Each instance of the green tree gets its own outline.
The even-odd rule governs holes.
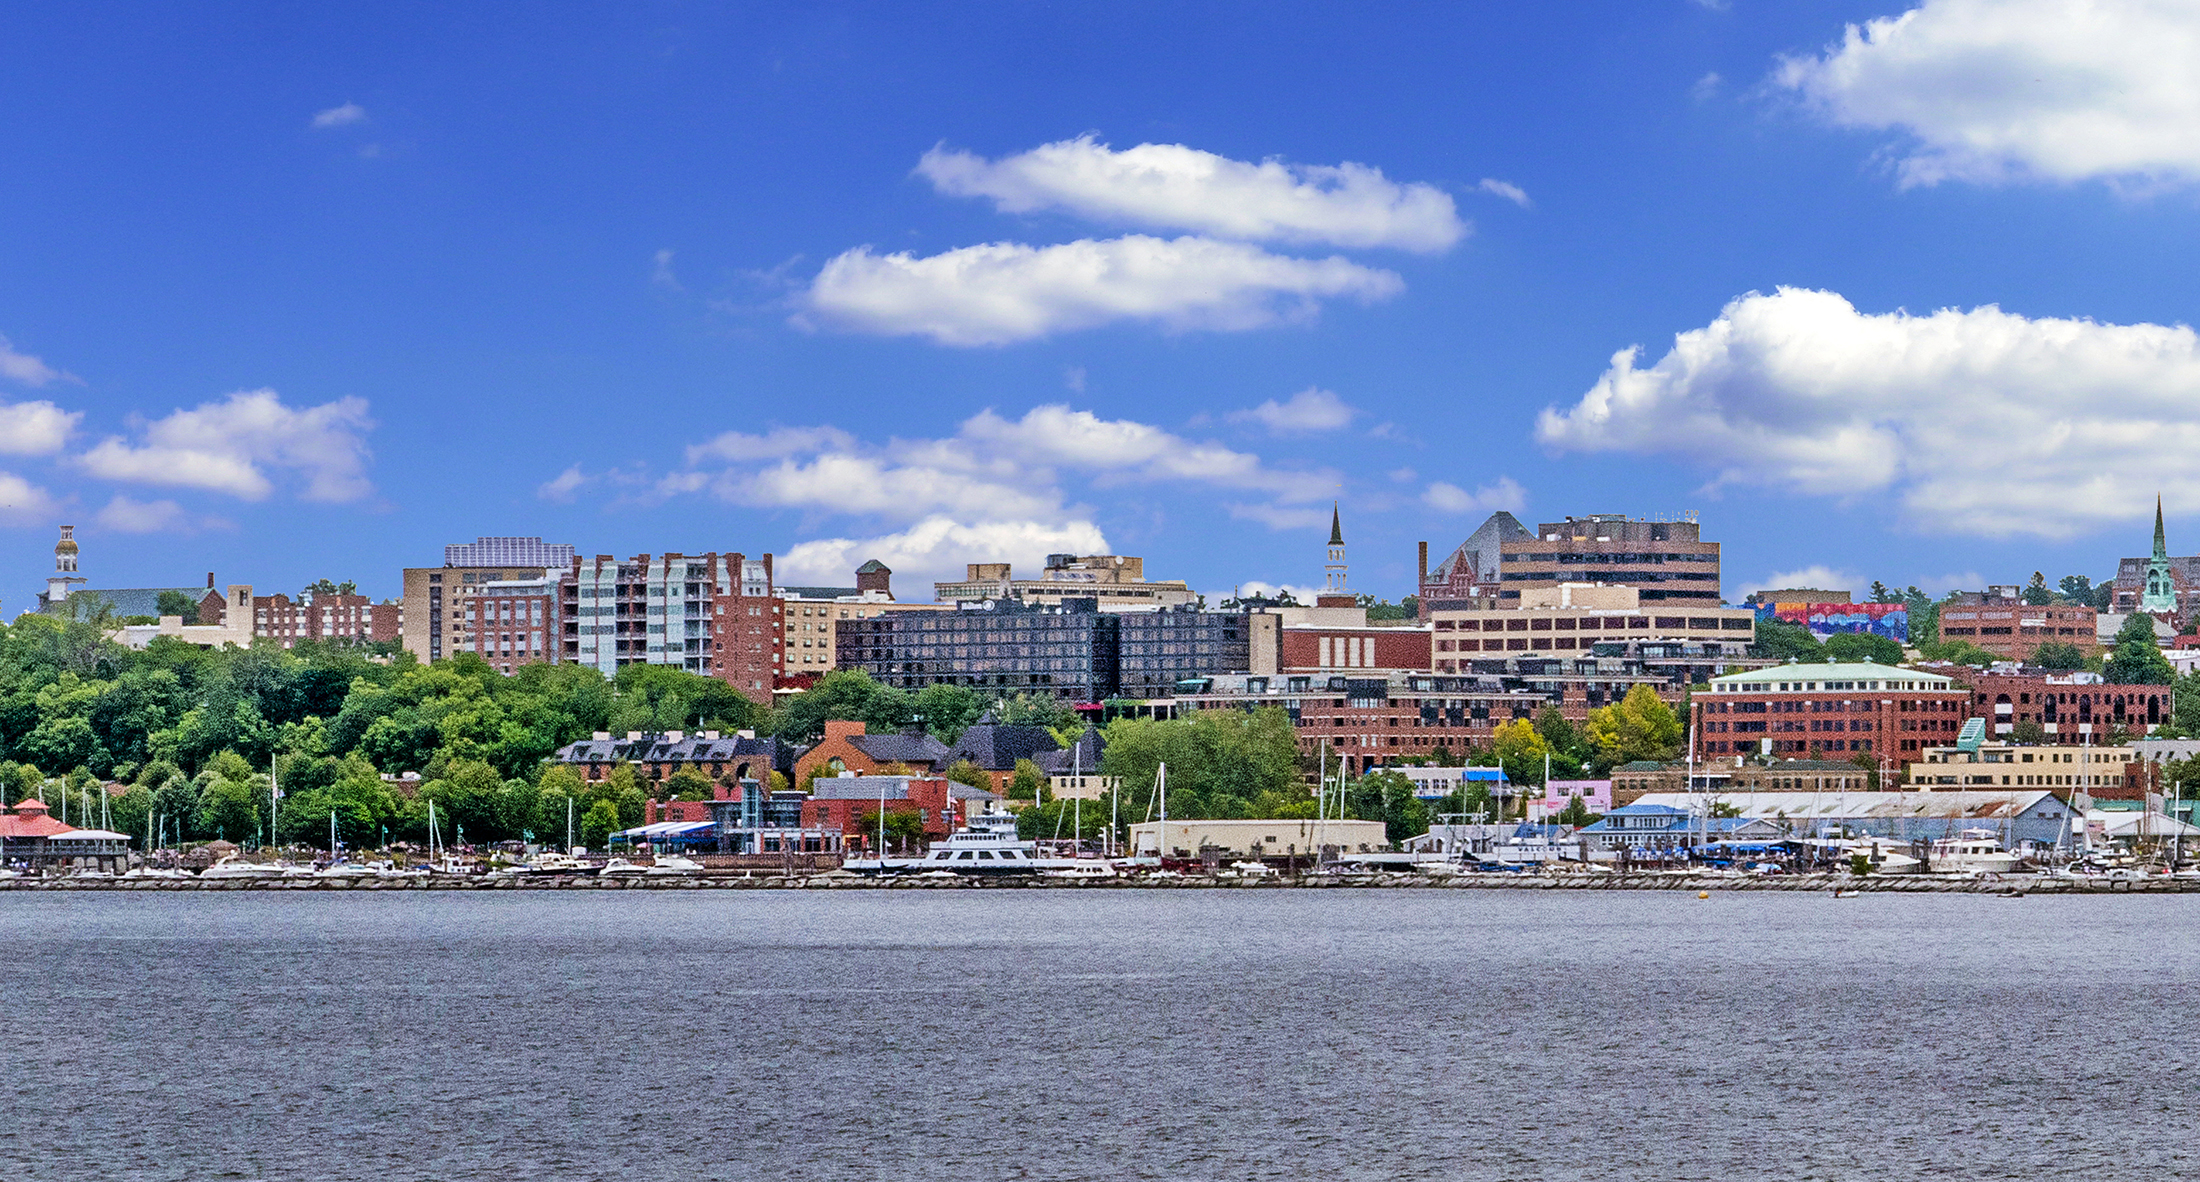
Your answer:
[[[964,730],[981,716],[984,710],[984,700],[970,687],[936,682],[919,690],[915,697],[914,710],[929,733],[941,742],[951,744],[957,741]]]
[[[663,786],[664,799],[681,801],[702,801],[710,799],[712,784],[708,776],[693,769],[681,769],[665,779]]]
[[[1829,659],[1846,662],[1874,662],[1886,665],[1898,665],[1904,658],[1903,645],[1889,638],[1867,633],[1848,632],[1832,635],[1824,642],[1823,649]]]
[[[1825,655],[1823,647],[1805,626],[1765,616],[1756,623],[1756,638],[1749,651],[1752,656],[1777,660],[1822,661]]]
[[[606,799],[599,799],[590,805],[580,820],[581,843],[586,849],[601,850],[608,848],[610,835],[625,828],[616,804]]]
[[[2020,745],[2036,745],[2047,742],[2047,735],[2043,725],[2036,720],[2024,719],[2013,724],[2010,735],[2010,741]]]
[[[2042,572],[2035,571],[2021,594],[2022,601],[2030,605],[2043,606],[2055,603],[2056,593],[2048,587]]]
[[[1586,730],[1598,751],[1598,761],[1604,769],[1639,760],[1668,760],[1677,757],[1682,736],[1681,723],[1670,707],[1647,685],[1638,684],[1618,703],[1599,708],[1589,714]]]
[[[1544,757],[1552,750],[1544,738],[1531,723],[1523,718],[1503,723],[1492,731],[1490,746],[1508,780],[1515,784],[1539,786],[1544,782]]]
[[[915,852],[926,840],[923,820],[914,809],[889,809],[885,813],[884,826],[887,843],[891,850],[903,853]],[[874,808],[869,810],[856,810],[851,817],[850,835],[861,835],[867,846],[877,843],[880,827],[879,811]]]
[[[1600,815],[1592,813],[1581,795],[1573,793],[1564,809],[1559,812],[1553,820],[1558,824],[1578,828],[1591,824],[1600,819]]]
[[[197,813],[198,828],[201,833],[217,835],[242,844],[264,837],[262,804],[267,803],[265,787],[245,760],[234,752],[223,752],[209,763],[198,792]]]
[[[2072,604],[2085,605],[2091,604],[2095,592],[2090,577],[2079,575],[2066,575],[2059,582],[2058,587],[2063,600]]]
[[[198,612],[199,602],[181,590],[169,589],[160,591],[156,600],[156,613],[160,616],[180,616],[184,625],[198,625]]]
[[[2104,663],[2103,674],[2106,681],[2113,684],[2147,684],[2170,685],[2175,679],[2175,671],[2158,646],[2151,617],[2134,612],[2118,631],[2113,649]]]
[[[1034,761],[1020,758],[1016,763],[1005,795],[1011,799],[1032,801],[1036,803],[1045,803],[1051,796],[1046,787],[1047,777]]]
[[[994,786],[992,776],[968,758],[957,760],[943,773],[948,780],[961,783],[985,791],[992,791]]]
[[[2086,661],[2084,652],[2074,644],[2050,641],[2039,645],[2034,651],[2029,663],[2046,669],[2064,671],[2085,669]]]

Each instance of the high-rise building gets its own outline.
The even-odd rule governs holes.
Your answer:
[[[887,610],[871,618],[837,621],[840,668],[861,669],[886,684],[913,691],[937,683],[963,685],[1001,696],[1025,693],[1077,702],[1096,702],[1116,696],[1159,697],[1173,693],[1178,682],[1192,677],[1251,671],[1257,658],[1273,669],[1277,617],[1252,613],[1199,611],[1188,608],[1146,612],[1107,612],[1089,599],[1042,606],[1006,600],[944,612]]]
[[[1517,601],[1526,588],[1590,582],[1636,588],[1645,604],[1667,603],[1712,606],[1722,603],[1719,544],[1701,541],[1699,524],[1692,512],[1674,520],[1634,519],[1621,514],[1596,514],[1540,524],[1532,537],[1507,537],[1498,544],[1498,575],[1495,596],[1500,601]]]
[[[468,625],[483,623],[481,610],[470,606],[480,589],[488,585],[541,580],[551,572],[561,573],[572,566],[574,549],[570,544],[546,544],[538,537],[482,537],[471,543],[447,545],[445,566],[403,570],[401,589],[402,646],[423,661],[441,660],[462,651],[483,651],[478,629]],[[529,630],[548,653],[549,637],[559,631],[545,611],[544,620],[520,633],[524,641]],[[540,589],[535,596],[521,595],[517,588],[501,588],[499,601],[542,597]],[[492,640],[487,651],[496,656],[499,646]],[[505,602],[500,602],[496,615],[504,616]]]

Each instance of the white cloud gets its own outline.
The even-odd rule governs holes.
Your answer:
[[[570,502],[578,491],[592,482],[593,478],[585,474],[579,463],[570,466],[557,476],[539,485],[536,491],[537,498],[560,503]]]
[[[347,102],[339,106],[319,111],[312,117],[311,126],[316,129],[329,129],[364,122],[367,117],[366,111],[356,103]]]
[[[1347,426],[1358,412],[1333,392],[1310,386],[1282,403],[1270,399],[1251,409],[1232,413],[1229,417],[1234,421],[1251,421],[1260,423],[1277,433],[1309,433],[1333,430]]]
[[[674,251],[670,249],[660,249],[654,253],[651,280],[653,285],[673,291],[682,291],[684,288],[673,269]]]
[[[338,502],[357,500],[373,490],[363,471],[369,458],[363,434],[372,428],[364,399],[347,398],[305,409],[287,407],[273,389],[234,392],[227,400],[176,411],[143,427],[143,443],[133,445],[118,437],[107,438],[80,458],[84,467],[94,475],[108,480],[209,489],[249,500],[262,500],[273,491],[270,470],[289,471],[305,479],[304,496],[310,500]]]
[[[1471,493],[1451,483],[1439,481],[1430,483],[1423,491],[1422,500],[1428,506],[1443,512],[1454,513],[1507,511],[1516,512],[1524,508],[1526,500],[1525,490],[1509,476],[1500,476],[1494,481],[1477,488]]]
[[[230,523],[219,518],[202,518],[194,516],[172,500],[142,502],[118,494],[96,514],[94,523],[102,528],[121,533],[161,533],[192,534],[206,527],[228,527]]]
[[[1450,197],[1432,185],[1392,183],[1378,168],[1349,162],[1336,166],[1292,165],[1273,158],[1252,164],[1181,145],[1143,144],[1118,152],[1086,135],[995,160],[937,146],[923,156],[916,170],[945,194],[991,198],[1000,211],[1017,214],[1058,208],[1094,220],[1200,233],[1239,240],[1323,243],[1347,247],[1395,247],[1424,253],[1447,250],[1468,232]]]
[[[1940,596],[1956,590],[1978,590],[1987,586],[1987,580],[1976,571],[1966,571],[1959,573],[1947,573],[1918,580],[1918,587],[1929,595]]]
[[[34,387],[40,387],[57,380],[76,381],[73,376],[50,367],[38,357],[16,351],[5,336],[0,336],[0,376]]]
[[[1039,247],[1007,242],[966,247],[923,258],[904,252],[877,256],[864,246],[829,259],[803,298],[804,309],[792,323],[887,335],[922,335],[944,345],[973,346],[1004,344],[1122,321],[1151,322],[1175,331],[1240,331],[1314,316],[1322,298],[1349,297],[1365,302],[1391,297],[1404,287],[1398,275],[1336,258],[1313,260],[1278,256],[1252,246],[1193,237],[1170,240],[1136,235]]]
[[[61,450],[82,414],[75,412],[65,412],[51,402],[37,401],[15,404],[0,404],[0,454],[25,455],[46,455]]]
[[[1514,203],[1524,209],[1532,209],[1532,201],[1523,189],[1518,186],[1505,181],[1493,178],[1483,178],[1477,185],[1478,191],[1498,196]]]
[[[901,597],[914,600],[926,597],[915,589],[927,582],[963,576],[965,563],[1005,561],[1028,572],[1038,570],[1049,553],[1103,554],[1112,552],[1100,528],[1088,521],[1041,522],[1008,520],[967,523],[935,515],[896,533],[866,538],[827,538],[800,543],[775,559],[775,577],[781,582],[800,586],[803,582],[839,583],[864,561],[876,558],[894,570],[897,581],[903,580]]]
[[[958,439],[979,444],[984,452],[1007,461],[1073,469],[1097,474],[1108,480],[1178,480],[1269,492],[1287,500],[1317,499],[1337,484],[1335,472],[1278,470],[1265,466],[1257,455],[1187,439],[1154,426],[1130,420],[1109,420],[1058,403],[1033,408],[1018,420],[1007,420],[987,409],[963,423]]]
[[[711,459],[734,461],[777,458],[829,450],[847,450],[857,446],[854,437],[835,427],[820,426],[803,428],[775,428],[763,435],[755,435],[739,432],[726,432],[702,444],[689,447],[686,453],[687,462],[692,465]]]
[[[49,523],[61,510],[61,504],[44,489],[12,473],[0,472],[0,524],[13,525],[37,525]]]
[[[1798,590],[1802,589],[1836,591],[1859,593],[1867,587],[1869,581],[1856,573],[1819,564],[1814,564],[1803,568],[1771,574],[1761,581],[1743,586],[1736,592],[1744,597],[1766,590]]]
[[[1565,450],[1677,454],[1715,470],[1715,483],[1745,483],[1839,498],[1884,491],[1899,498],[1913,524],[1936,531],[1991,536],[2026,534],[2056,538],[2148,515],[2158,488],[2174,503],[2200,504],[2200,396],[2200,338],[2188,327],[2023,317],[1991,306],[1914,316],[1902,311],[1867,316],[1831,292],[1782,289],[1735,299],[1708,327],[1680,333],[1670,351],[1650,369],[1637,368],[1638,348],[1623,349],[1593,388],[1568,410],[1545,409],[1536,428],[1541,442]]]
[[[1284,584],[1273,584],[1259,580],[1248,580],[1231,589],[1204,592],[1211,607],[1231,598],[1241,596],[1274,596],[1281,592],[1287,592],[1301,605],[1312,606],[1319,596],[1325,593],[1322,588],[1308,585]]]
[[[1417,471],[1410,467],[1401,467],[1390,471],[1388,475],[1391,480],[1402,483],[1410,482],[1416,479],[1418,475]]]
[[[1998,181],[2030,177],[2063,181],[2097,178],[2145,182],[2200,179],[2200,8],[2185,0],[1929,0],[1905,13],[1848,26],[1842,40],[1821,55],[1782,59],[1773,82],[1798,94],[1811,109],[1836,126],[1903,131],[1909,139],[1897,152],[1899,177],[1904,185],[1931,185],[1945,180]]]
[[[1256,503],[1231,503],[1223,506],[1231,518],[1256,521],[1273,530],[1319,529],[1326,528],[1330,521],[1330,512],[1314,507],[1296,507]]]

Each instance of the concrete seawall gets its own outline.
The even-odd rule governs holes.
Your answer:
[[[825,890],[846,891],[1006,890],[1340,890],[1379,888],[1427,890],[1578,891],[1625,890],[1734,892],[1951,893],[2015,896],[2030,895],[2200,893],[2200,879],[2069,879],[2014,876],[1996,879],[1907,876],[1790,875],[1737,878],[1671,874],[1551,875],[1463,875],[1442,879],[1419,875],[1238,879],[1191,877],[1176,879],[1058,879],[1031,877],[947,879],[835,875],[747,877],[721,874],[669,879],[566,877],[528,879],[482,876],[438,876],[426,879],[359,880],[323,879],[21,879],[0,881],[0,893],[41,891],[162,892],[252,891],[256,892],[571,891]]]

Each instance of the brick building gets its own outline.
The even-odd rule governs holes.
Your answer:
[[[1987,719],[1991,736],[2007,738],[2019,722],[2040,723],[2049,744],[2099,744],[2112,727],[2135,733],[2171,720],[2175,700],[2168,686],[2106,684],[2101,675],[2083,671],[2055,672],[2001,664],[1980,670],[1951,665],[1945,669],[1969,692],[1971,715]]]
[[[956,788],[964,787],[939,776],[882,775],[854,775],[819,779],[813,782],[810,798],[802,804],[801,816],[804,829],[836,831],[844,835],[844,845],[869,847],[876,844],[876,831],[861,823],[868,818],[874,825],[882,804],[888,813],[915,812],[919,817],[927,841],[942,839],[964,824],[969,803],[957,799]]]
[[[1457,756],[1487,744],[1495,727],[1516,719],[1530,719],[1547,707],[1576,723],[1585,721],[1590,710],[1618,700],[1637,684],[1651,684],[1666,694],[1678,692],[1632,661],[1538,661],[1494,662],[1505,671],[1469,675],[1443,675],[1372,672],[1368,675],[1237,675],[1196,679],[1162,705],[1170,710],[1283,708],[1295,727],[1301,756],[1313,760],[1326,747],[1333,765],[1353,775],[1410,757],[1427,757],[1440,751]]]
[[[1722,601],[1719,544],[1701,541],[1699,524],[1691,514],[1672,521],[1633,519],[1621,514],[1595,514],[1540,524],[1532,537],[1505,537],[1498,545],[1497,599],[1514,601],[1529,587],[1554,587],[1562,583],[1594,582],[1637,588],[1644,604],[1716,608]]]
[[[1746,650],[1755,640],[1756,613],[1712,605],[1643,604],[1641,590],[1621,585],[1571,584],[1524,588],[1515,600],[1474,607],[1444,607],[1429,611],[1435,673],[1463,672],[1490,654],[1550,656],[1618,655],[1601,649],[1618,643],[1654,641],[1698,645],[1703,655],[1739,664],[1748,660]]]
[[[1698,761],[1753,754],[1834,759],[1869,753],[1877,762],[1890,762],[1926,748],[1954,742],[1963,720],[1970,717],[1970,693],[1947,676],[1873,663],[1790,663],[1712,678],[1708,690],[1692,697],[1691,715]]]
[[[867,775],[895,766],[930,772],[943,771],[951,762],[947,745],[920,730],[871,735],[863,721],[828,720],[820,740],[802,752],[795,761],[791,777],[797,787],[812,776],[833,777],[844,771]]]
[[[295,600],[281,593],[270,596],[253,596],[253,635],[279,640],[284,648],[291,648],[298,640],[347,641],[358,643],[379,642],[400,639],[401,611],[399,603],[377,603],[361,595],[307,595]]]
[[[2093,607],[2078,605],[2030,605],[2022,600],[2020,587],[1995,585],[1982,592],[1961,592],[1942,607],[1939,618],[1941,642],[1966,641],[2009,660],[2028,660],[2043,643],[2062,643],[2076,646],[2084,655],[2093,656],[2103,651],[2098,641],[2098,613]]]
[[[661,781],[678,771],[693,770],[723,784],[756,783],[768,788],[771,771],[792,777],[795,749],[777,738],[758,738],[748,731],[726,736],[713,729],[691,734],[676,730],[659,733],[629,732],[622,736],[596,731],[591,738],[563,746],[552,755],[552,761],[572,768],[587,782],[603,782],[619,766],[633,766],[638,779],[646,783]]]
[[[1398,627],[1363,623],[1359,625],[1286,625],[1281,629],[1278,666],[1280,672],[1316,672],[1375,669],[1426,672],[1431,670],[1431,633],[1427,625]],[[1364,609],[1352,609],[1364,619]]]

